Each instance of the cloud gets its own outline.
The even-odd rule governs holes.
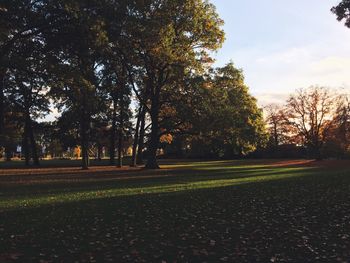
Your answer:
[[[283,65],[292,65],[296,63],[299,63],[303,61],[307,61],[311,59],[311,55],[308,49],[304,47],[293,47],[293,48],[274,53],[256,59],[256,63],[265,66],[263,67],[270,66],[277,67],[282,64]]]
[[[344,78],[344,79],[348,79],[350,76],[349,72],[350,70],[350,56],[348,57],[342,57],[330,56],[332,57],[327,57],[315,62],[311,64],[310,72],[316,75],[325,75],[323,74],[329,75],[338,74]]]
[[[274,104],[281,105],[285,104],[285,103],[289,96],[289,94],[283,93],[253,93],[253,96],[257,99],[259,107],[264,107],[270,104]]]
[[[245,73],[247,83],[251,88],[252,92],[259,93],[290,93],[296,89],[313,85],[325,86],[335,88],[350,88],[350,53],[342,49],[331,49],[333,48],[317,45],[306,45],[308,46],[293,47],[275,51],[257,56],[256,50],[252,52],[253,56],[246,56],[245,59],[237,55],[238,60],[237,64],[243,68]]]

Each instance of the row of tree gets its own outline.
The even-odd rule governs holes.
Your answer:
[[[349,157],[350,151],[350,101],[348,96],[338,94],[333,90],[320,87],[311,87],[308,89],[300,89],[294,94],[290,96],[285,105],[269,105],[266,109],[267,114],[266,119],[270,136],[268,146],[269,150],[278,152],[283,146],[288,145],[300,146],[305,147],[307,156],[319,159],[326,157],[333,157],[340,158]]]
[[[171,143],[171,150],[180,155],[185,151],[193,154],[214,157],[229,157],[246,155],[258,148],[263,148],[267,138],[261,110],[257,107],[255,99],[249,94],[241,71],[235,68],[231,63],[221,68],[213,68],[210,54],[221,46],[224,40],[224,33],[221,28],[223,22],[216,12],[215,7],[206,0],[129,0],[125,1],[105,0],[5,0],[0,2],[0,143],[9,158],[14,145],[21,144],[26,161],[29,165],[31,161],[38,166],[42,148],[48,149],[59,148],[63,150],[81,145],[82,167],[88,168],[91,148],[96,148],[100,156],[103,148],[108,148],[111,164],[115,163],[116,152],[118,156],[118,166],[123,165],[123,149],[127,146],[133,147],[132,166],[142,162],[143,153],[147,154],[147,168],[157,168],[157,152],[160,146]],[[314,111],[317,117],[298,112],[298,98],[287,102],[294,116],[283,116],[284,120],[288,119],[288,127],[275,127],[275,129],[288,129],[283,133],[275,131],[272,136],[276,145],[285,137],[301,137],[296,143],[307,145],[317,156],[323,143],[321,138],[326,130],[323,126],[326,116],[314,127],[319,117],[318,110]],[[344,0],[332,10],[340,20],[349,18],[349,0]],[[54,123],[39,123],[55,106],[62,115]],[[297,120],[300,116],[299,121],[312,123],[303,126]],[[299,136],[290,136],[291,132]]]
[[[0,141],[8,155],[15,144],[20,143],[23,149],[26,163],[38,165],[43,143],[58,144],[63,148],[81,145],[82,167],[89,167],[89,150],[95,145],[100,153],[102,147],[108,147],[111,164],[115,163],[115,153],[117,149],[118,166],[122,166],[123,146],[133,145],[132,165],[140,164],[145,148],[147,152],[147,168],[158,168],[156,156],[161,142],[177,141],[184,147],[190,148],[195,144],[210,145],[209,152],[216,155],[244,154],[255,149],[261,138],[265,136],[261,110],[257,108],[255,99],[250,96],[244,82],[242,72],[230,64],[222,68],[213,69],[210,54],[222,45],[224,38],[224,33],[221,28],[223,21],[219,18],[214,6],[205,0],[130,0],[126,1],[102,0],[85,1],[79,0],[13,0],[0,3]],[[37,120],[46,117],[54,106],[62,114],[55,123],[38,123]]]

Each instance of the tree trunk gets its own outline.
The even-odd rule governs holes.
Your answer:
[[[117,99],[114,99],[113,104],[113,109],[112,124],[110,132],[110,146],[109,151],[110,161],[110,165],[115,165],[115,148],[116,130],[116,121]]]
[[[116,164],[115,163],[115,130],[116,114],[114,111],[113,114],[112,123],[110,140],[109,149],[109,163],[112,165]]]
[[[0,147],[5,145],[6,144],[5,133],[5,97],[4,93],[5,89],[5,76],[6,72],[5,69],[1,68],[0,69]],[[9,154],[8,156],[6,152],[6,159],[8,162],[9,158]],[[10,155],[10,159],[11,161],[11,157]]]
[[[138,142],[138,146],[136,160],[136,164],[138,165],[142,165],[143,163],[143,152],[144,146],[145,128],[145,121],[146,109],[147,108],[143,107],[140,118],[140,129]]]
[[[159,169],[159,166],[157,162],[157,152],[159,144],[159,119],[158,121],[159,113],[159,89],[157,93],[156,91],[154,95],[152,98],[151,113],[150,112],[151,118],[151,122],[152,122],[150,139],[148,149],[148,157],[146,167],[148,169]]]
[[[120,169],[123,165],[123,138],[124,120],[124,93],[123,91],[125,87],[122,84],[121,88],[120,97],[119,102],[120,100],[120,119],[118,137],[118,165],[117,165]]]
[[[157,153],[159,142],[158,129],[157,124],[158,126],[158,121],[153,122],[152,120],[152,126],[150,140],[148,150],[148,157],[146,165],[147,170],[148,169],[159,169],[159,166],[157,162]]]
[[[176,147],[176,157],[181,158],[185,157],[184,156],[183,147],[183,140],[182,136],[178,136],[176,139],[175,143]]]
[[[30,116],[30,102],[29,104],[30,99],[27,95],[26,93],[25,98],[25,117],[24,126],[25,124],[24,131],[24,139],[25,155],[26,165],[29,165],[30,161],[30,153],[33,160],[33,164],[38,166],[40,164],[34,135],[31,117]]]
[[[102,161],[102,146],[100,142],[97,142],[97,149],[98,147],[97,152],[97,159],[98,161]]]
[[[119,130],[118,141],[118,162],[117,167],[121,168],[123,165],[123,153],[122,138],[122,134]]]
[[[277,125],[278,124],[274,124],[274,145],[276,150],[278,147],[278,143],[279,145],[278,140]]]
[[[82,161],[81,165],[84,170],[88,169],[89,165],[89,161],[88,144],[88,122],[86,114],[84,109],[83,108],[82,113],[80,124],[81,132],[80,130],[81,143],[81,147]]]
[[[25,160],[25,165],[28,166],[30,165],[30,153],[29,148],[28,135],[27,126],[25,123],[23,138],[22,146],[24,154]]]
[[[3,146],[4,144],[4,138],[5,120],[5,102],[4,89],[5,89],[4,85],[5,74],[5,70],[1,69],[0,70],[0,146]]]
[[[30,148],[31,156],[33,160],[33,164],[37,166],[40,164],[38,155],[36,143],[34,135],[32,121],[30,115],[29,103],[26,103],[25,116],[25,127],[27,140],[29,140],[30,144]],[[29,149],[28,147],[28,151],[29,153]]]
[[[5,148],[5,160],[8,162],[10,162],[12,157],[11,155],[12,151],[11,153],[11,148],[8,144]]]
[[[321,146],[320,146],[319,142],[315,141],[312,141],[309,145],[309,157],[310,157],[317,160],[322,160],[321,150]]]
[[[133,144],[132,153],[132,157],[130,166],[132,167],[136,167],[137,165],[137,160],[136,160],[138,144],[139,136],[139,131],[141,119],[142,105],[141,105],[139,109],[138,114],[135,131],[134,141]]]
[[[314,153],[315,153],[315,159],[319,161],[323,159],[322,157],[321,148],[322,147],[319,142],[316,144],[316,145]]]
[[[37,149],[36,143],[35,139],[32,124],[32,122],[29,115],[28,120],[28,136],[30,141],[31,149],[32,156],[33,162],[34,165],[39,166],[40,164]]]

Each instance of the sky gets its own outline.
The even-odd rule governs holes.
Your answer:
[[[330,12],[331,7],[337,4],[340,0],[236,0],[210,0],[216,7],[220,17],[225,21],[224,30],[226,34],[226,40],[222,48],[214,55],[217,66],[221,66],[231,61],[239,68],[243,69],[246,82],[251,92],[258,100],[259,105],[263,106],[270,103],[282,103],[295,89],[306,88],[313,85],[344,89],[350,93],[350,29],[345,27],[342,22],[338,22],[335,15]]]

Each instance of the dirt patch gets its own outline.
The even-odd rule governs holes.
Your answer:
[[[311,167],[317,166],[317,161],[313,160],[282,160],[284,161],[279,161],[271,163],[270,166],[275,167],[296,167],[294,166],[303,167],[308,167],[313,166]]]
[[[121,173],[138,171],[142,168],[137,168],[125,166],[121,168],[117,168],[112,166],[91,166],[88,170],[84,170],[79,167],[69,167],[47,168],[29,168],[7,169],[0,169],[0,176],[5,175],[44,175],[59,174],[63,175],[72,174],[92,174],[98,172],[119,172]]]
[[[322,161],[314,160],[307,160],[303,159],[305,160],[286,160],[274,162],[270,164],[273,167],[315,167],[333,169],[350,167],[350,160],[320,160]]]

